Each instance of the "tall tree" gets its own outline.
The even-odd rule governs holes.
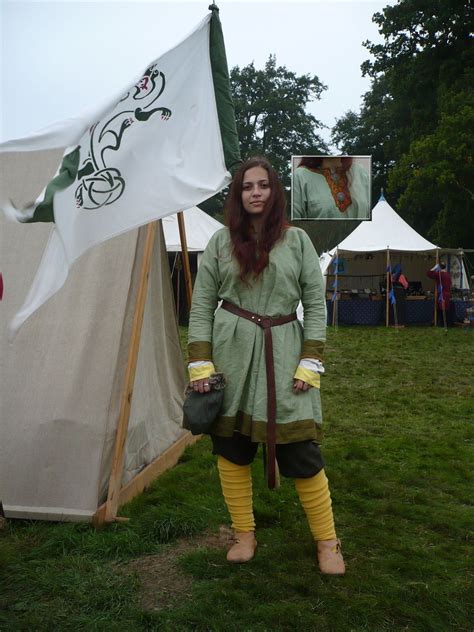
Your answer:
[[[453,87],[439,91],[439,116],[436,128],[430,134],[426,134],[411,143],[408,151],[404,153],[390,174],[389,183],[391,190],[399,192],[398,207],[406,218],[435,242],[443,245],[472,247],[474,243],[474,174],[472,160],[474,153],[473,139],[474,121],[474,100],[472,90],[468,87],[474,85],[474,73],[466,68],[466,83],[461,79],[457,90]]]
[[[290,166],[290,158],[292,154],[301,154],[312,151],[325,152],[328,148],[317,132],[324,125],[306,110],[307,103],[320,99],[322,92],[327,88],[319,80],[317,76],[304,75],[298,76],[284,66],[277,66],[275,57],[271,54],[263,70],[256,69],[253,63],[241,69],[237,66],[231,70],[230,78],[236,113],[237,126],[243,157],[258,153],[266,155],[272,162],[282,177],[285,185],[289,186]]]
[[[237,127],[243,159],[257,154],[266,156],[281,176],[284,185],[288,192],[290,185],[290,156],[308,153],[326,153],[329,148],[317,132],[325,126],[306,110],[308,103],[319,100],[326,86],[319,81],[318,77],[307,74],[299,76],[284,66],[277,66],[276,57],[271,55],[262,70],[257,69],[253,63],[241,68],[237,66],[231,69],[230,76],[231,89],[235,107]],[[211,214],[219,216],[225,194],[221,194],[207,201],[202,207]]]
[[[384,39],[382,44],[364,43],[374,58],[364,63],[361,70],[373,80],[371,91],[366,94],[360,114],[348,113],[339,120],[333,130],[333,138],[341,149],[356,147],[363,153],[373,153],[377,187],[387,185],[390,199],[417,230],[444,245],[457,246],[461,243],[467,247],[474,244],[474,220],[472,192],[467,183],[473,179],[470,122],[473,116],[473,102],[468,86],[472,84],[473,53],[470,31],[472,27],[472,10],[466,0],[401,0],[395,5],[389,6],[372,17]]]

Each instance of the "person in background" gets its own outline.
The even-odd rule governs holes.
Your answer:
[[[427,271],[427,276],[435,281],[438,287],[437,300],[437,322],[438,326],[452,326],[454,321],[452,312],[451,291],[452,282],[450,273],[446,269],[446,264],[443,262],[435,265],[432,269]],[[441,295],[440,292],[440,284],[441,286]]]
[[[322,415],[319,389],[326,324],[326,310],[323,281],[317,253],[305,231],[287,224],[285,213],[285,194],[277,174],[265,158],[252,158],[243,164],[235,174],[226,203],[226,227],[216,232],[204,252],[195,283],[190,316],[188,346],[190,383],[194,390],[203,393],[209,391],[209,378],[216,370],[225,374],[227,381],[222,410],[210,433],[224,497],[235,534],[235,542],[228,552],[227,561],[237,563],[247,562],[253,558],[257,546],[253,511],[251,467],[259,443],[266,443],[269,486],[274,486],[274,451],[282,475],[293,479],[317,547],[317,558],[322,574],[344,575],[345,567],[334,525],[328,482],[320,449]],[[305,310],[304,331],[296,318],[295,310],[301,298]]]
[[[293,172],[292,201],[292,220],[307,219],[370,219],[370,180],[368,172],[350,157],[314,157],[303,157],[299,165]]]

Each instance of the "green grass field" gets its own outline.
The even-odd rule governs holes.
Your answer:
[[[292,481],[284,480],[278,492],[265,489],[260,458],[254,464],[255,509],[259,547],[255,559],[249,564],[231,566],[224,561],[228,519],[220,492],[214,460],[206,438],[185,452],[179,464],[120,512],[131,520],[96,531],[89,525],[10,521],[0,535],[0,631],[72,630],[157,630],[276,631],[280,630],[351,631],[472,631],[474,627],[473,464],[474,406],[474,331],[459,330],[360,328],[341,328],[329,331],[322,391],[326,434],[324,449],[338,533],[342,540],[348,573],[342,578],[321,577],[316,568],[314,547]]]

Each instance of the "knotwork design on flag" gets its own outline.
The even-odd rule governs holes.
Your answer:
[[[115,202],[123,194],[125,187],[125,181],[119,169],[109,164],[112,156],[111,152],[116,152],[120,149],[124,133],[134,124],[147,122],[156,112],[161,112],[161,119],[166,122],[172,114],[171,110],[165,107],[152,107],[165,90],[166,81],[164,73],[157,69],[156,64],[152,64],[140,79],[123,97],[109,116],[95,124],[89,129],[87,143],[88,151],[78,170],[77,177],[78,185],[75,192],[76,207],[88,210],[95,210]]]

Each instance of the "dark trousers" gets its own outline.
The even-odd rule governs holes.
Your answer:
[[[280,472],[283,476],[291,478],[311,478],[324,468],[324,461],[318,445],[312,439],[293,443],[276,445],[276,457]],[[258,443],[252,442],[250,438],[237,432],[231,437],[223,437],[211,435],[213,446],[213,454],[218,455],[237,465],[247,465],[253,462],[258,448]]]

